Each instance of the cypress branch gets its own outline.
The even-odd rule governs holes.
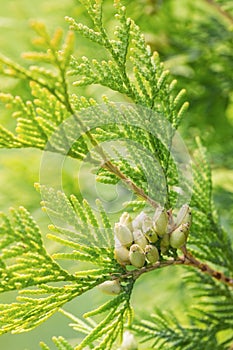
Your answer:
[[[127,210],[116,223],[111,221],[101,202],[97,200],[98,216],[86,200],[80,201],[72,194],[69,199],[63,192],[35,184],[42,197],[42,209],[60,224],[48,226],[51,232],[47,237],[60,244],[63,250],[50,256],[43,245],[40,230],[25,208],[11,209],[11,219],[2,213],[0,228],[0,292],[19,290],[17,300],[11,304],[0,304],[0,333],[9,332],[18,333],[32,329],[47,319],[72,299],[99,285],[101,291],[116,296],[103,304],[84,314],[85,322],[63,311],[73,322],[72,327],[86,336],[74,349],[63,337],[54,337],[53,342],[58,349],[76,350],[88,347],[95,349],[112,349],[117,340],[121,339],[126,322],[145,341],[152,341],[152,348],[165,349],[169,346],[184,350],[200,347],[207,350],[228,348],[233,340],[231,335],[219,340],[218,332],[232,330],[232,271],[233,253],[229,238],[220,225],[213,205],[211,173],[205,149],[198,138],[192,164],[185,165],[192,168],[193,182],[182,173],[182,188],[178,186],[180,177],[173,148],[174,137],[189,103],[185,101],[185,89],[179,89],[157,54],[152,52],[138,26],[126,14],[126,9],[119,0],[114,1],[116,25],[113,37],[105,28],[102,1],[81,1],[93,23],[92,27],[78,23],[72,18],[66,18],[71,27],[64,39],[62,29],[57,29],[51,36],[43,23],[33,22],[32,26],[38,35],[36,41],[41,51],[24,53],[24,58],[38,63],[26,68],[1,55],[1,74],[30,82],[31,98],[28,102],[17,96],[1,93],[0,100],[14,110],[12,116],[17,119],[16,134],[0,126],[0,146],[6,148],[33,147],[84,160],[87,155],[97,171],[98,180],[104,183],[116,184],[120,179],[136,196],[126,204]],[[141,320],[134,325],[130,298],[136,280],[145,273],[158,269],[177,265],[191,267],[187,280],[199,299],[193,313],[188,318],[189,324],[184,327],[172,313],[168,315],[158,310],[147,320]],[[67,76],[75,76],[74,88],[96,84],[116,92],[124,99],[132,101],[135,106],[114,103],[103,97],[103,106],[99,106],[96,100],[69,93],[70,83]],[[74,50],[74,31],[99,46],[104,57],[101,61],[94,57],[76,57]],[[180,223],[173,211],[185,192],[191,193],[192,222]],[[60,266],[55,260],[69,260],[87,262],[86,269],[72,273]],[[114,148],[109,152],[101,145],[114,140],[123,141],[121,150]],[[215,6],[220,13],[229,19],[229,15],[216,2]],[[102,315],[98,324],[88,316]],[[165,206],[159,215],[151,217],[154,208],[160,210]],[[41,346],[43,350],[50,350],[42,341]],[[177,249],[183,251],[183,256],[178,256]],[[129,243],[124,239],[126,234],[129,238]]]

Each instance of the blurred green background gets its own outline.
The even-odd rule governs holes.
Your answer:
[[[180,131],[186,143],[192,151],[194,135],[201,136],[207,148],[213,172],[214,198],[223,225],[232,237],[233,217],[233,160],[232,156],[233,146],[233,63],[232,29],[227,21],[203,0],[194,1],[190,0],[145,0],[131,1],[127,0],[128,13],[141,27],[151,48],[159,52],[166,65],[177,79],[180,87],[186,89],[190,107]],[[89,23],[82,6],[76,0],[42,0],[38,2],[27,0],[0,0],[0,52],[23,64],[21,53],[32,49],[31,41],[34,34],[29,28],[29,19],[43,20],[51,31],[58,26],[63,27],[65,31],[68,27],[64,19],[65,15],[72,16],[81,21]],[[32,214],[39,224],[45,237],[49,220],[40,209],[40,196],[34,189],[33,184],[39,180],[41,152],[37,150],[8,150],[0,149],[0,210],[7,212],[9,207],[25,206]],[[151,273],[138,281],[133,297],[136,314],[145,314],[152,311],[155,306],[164,309],[171,309],[179,314],[181,319],[185,319],[184,309],[192,304],[192,296],[181,278],[183,267],[172,268],[172,272],[168,269]],[[63,335],[76,344],[79,335],[68,326],[69,321],[62,314],[58,314],[31,332],[18,335],[4,335],[0,337],[0,350],[39,350],[39,341],[43,340],[53,347],[51,340],[52,335]],[[79,315],[97,305],[105,299],[100,292],[92,291],[66,305],[65,309]],[[77,176],[79,165],[71,160],[66,160],[63,169],[63,184],[66,192],[79,195]],[[1,77],[0,90],[20,94],[26,99],[29,93],[26,85],[21,82]],[[77,37],[77,54],[95,55],[95,51],[84,39]],[[0,104],[0,119],[2,124],[12,129],[16,126],[8,111]],[[111,1],[105,1],[105,20],[110,31],[113,23]],[[86,89],[80,89],[79,93],[99,99],[100,89],[90,87]],[[13,292],[0,295],[0,302],[9,302],[16,296]],[[45,240],[48,250],[52,252],[58,248]],[[108,95],[117,100],[111,91]]]

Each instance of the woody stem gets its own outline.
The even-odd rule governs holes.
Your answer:
[[[193,266],[193,267],[197,268],[203,272],[209,275],[215,279],[228,285],[232,287],[233,287],[233,279],[229,277],[224,275],[222,272],[218,271],[215,270],[205,263],[203,263],[197,259],[188,251],[187,250],[185,246],[182,250],[184,254],[185,261],[185,265]]]
[[[228,285],[228,286],[233,287],[233,279],[227,276],[226,276],[221,272],[215,270],[211,268],[208,264],[204,263],[203,263],[194,257],[191,253],[187,251],[186,247],[185,246],[182,250],[185,256],[181,257],[176,258],[178,259],[173,259],[165,261],[159,261],[152,265],[146,266],[136,270],[126,272],[124,275],[121,275],[121,278],[126,279],[124,278],[133,277],[134,280],[138,279],[141,275],[147,272],[162,268],[169,266],[180,265],[191,266],[200,270],[204,273],[208,274],[209,275],[213,278]]]

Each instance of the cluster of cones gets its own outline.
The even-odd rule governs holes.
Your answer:
[[[181,248],[186,244],[191,224],[191,211],[188,205],[184,204],[178,212],[176,219],[174,219],[171,210],[167,211],[161,207],[157,208],[153,218],[152,218],[143,211],[135,218],[133,220],[129,213],[125,212],[121,215],[119,222],[115,224],[114,231],[115,245],[115,249],[114,251],[116,260],[122,265],[132,265],[137,268],[140,268],[147,264],[153,264],[159,261],[161,254],[166,254],[170,248],[177,249]]]

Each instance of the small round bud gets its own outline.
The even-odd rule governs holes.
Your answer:
[[[188,224],[190,228],[192,220],[191,208],[187,205],[189,204],[184,204],[179,211],[177,215],[176,225],[179,226],[182,224]]]
[[[144,218],[143,222],[142,223],[142,229],[143,233],[147,233],[149,231],[153,228],[153,223],[152,219],[148,216],[146,215]]]
[[[134,244],[130,247],[130,251],[129,256],[131,264],[136,267],[139,268],[143,267],[145,263],[145,257],[144,252],[140,246],[136,244]]]
[[[179,227],[171,233],[170,239],[170,243],[171,247],[176,248],[181,248],[186,242],[186,235],[184,231],[182,229],[182,225]]]
[[[119,220],[119,223],[128,227],[131,231],[133,230],[132,223],[132,219],[129,213],[128,212],[124,212],[121,216]]]
[[[129,255],[129,250],[125,247],[121,245],[122,246],[116,246],[114,252],[115,259],[116,259],[118,263],[122,265],[126,265],[130,264]]]
[[[125,331],[123,335],[123,340],[121,345],[119,349],[117,350],[137,350],[138,348],[138,346],[136,340],[134,336],[131,332],[127,331]]]
[[[133,240],[133,235],[129,228],[126,226],[122,224],[118,223],[116,223],[114,228],[114,232],[115,236],[120,242],[123,246],[129,247],[132,244]]]
[[[162,238],[160,244],[161,253],[163,254],[166,253],[169,247],[169,234],[166,233]]]
[[[147,261],[151,264],[152,264],[158,261],[159,259],[159,254],[158,250],[155,246],[151,245],[147,245],[145,248],[145,254]]]
[[[189,233],[190,228],[190,224],[188,223],[183,223],[178,227],[180,227],[183,232],[184,232],[186,239],[187,240]]]
[[[158,237],[155,231],[153,230],[149,230],[151,231],[148,231],[145,235],[149,242],[151,243],[155,243],[158,239]]]
[[[160,207],[156,210],[154,218],[154,228],[157,234],[161,237],[167,233],[168,221],[168,215],[165,209]]]
[[[142,232],[143,231],[136,229],[138,230],[133,231],[133,235],[134,243],[139,245],[143,250],[148,243],[147,239],[146,238]]]
[[[139,229],[141,230],[142,228],[143,222],[147,216],[143,211],[132,221],[132,225],[134,230]]]
[[[121,286],[119,281],[117,278],[116,280],[108,281],[106,281],[99,285],[98,288],[104,293],[110,295],[115,295],[120,294],[121,290]]]

